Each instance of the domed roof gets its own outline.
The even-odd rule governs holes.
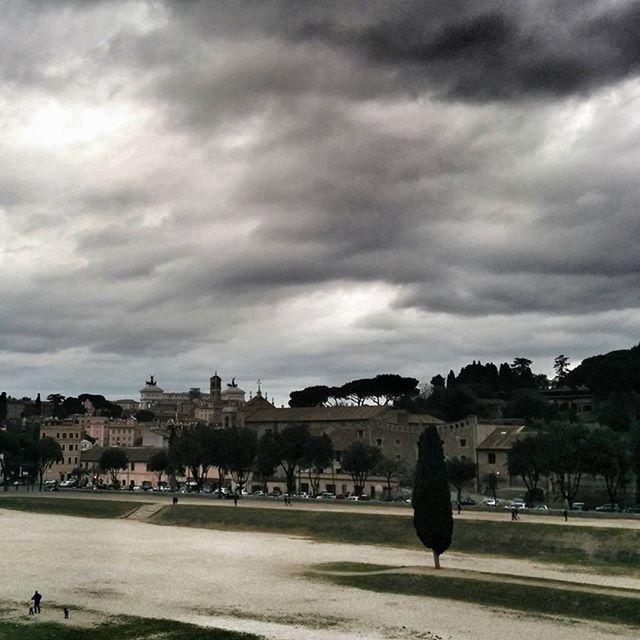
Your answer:
[[[140,391],[141,395],[143,393],[147,394],[152,393],[156,394],[160,394],[164,393],[163,389],[156,384],[155,383],[151,384],[148,381],[147,383]]]
[[[236,383],[234,377],[231,382],[232,383],[227,383],[227,387],[222,391],[221,395],[226,396],[236,396],[240,397],[240,396],[244,397],[245,391],[239,388]]]
[[[243,396],[247,393],[244,390],[236,386],[228,386],[223,390],[221,395],[229,396],[230,395],[234,395]]]

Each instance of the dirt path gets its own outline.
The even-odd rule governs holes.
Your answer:
[[[162,527],[130,520],[103,520],[33,514],[0,509],[0,537],[4,547],[0,559],[0,599],[21,609],[36,588],[43,594],[43,613],[53,604],[108,613],[155,616],[263,634],[272,640],[418,640],[511,640],[518,635],[533,640],[561,637],[565,640],[608,640],[637,637],[636,630],[589,622],[524,616],[484,607],[441,600],[370,592],[320,583],[302,577],[302,573],[318,563],[339,561],[366,562],[427,569],[431,559],[425,552],[358,545],[325,544],[282,535],[215,531],[174,527]],[[516,560],[497,560],[448,554],[442,558],[445,568],[455,570],[469,569],[495,574],[519,575],[616,588],[640,589],[640,580],[630,577],[602,576]]]

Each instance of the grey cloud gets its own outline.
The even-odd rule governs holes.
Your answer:
[[[635,3],[600,7],[594,3],[492,3],[456,5],[464,11],[441,22],[415,5],[409,11],[355,28],[346,28],[331,18],[301,24],[292,34],[295,41],[317,40],[330,46],[349,48],[360,52],[373,62],[395,68],[404,76],[406,84],[432,90],[444,96],[481,101],[520,98],[533,95],[560,96],[589,91],[638,73],[640,69],[639,41],[640,11]]]

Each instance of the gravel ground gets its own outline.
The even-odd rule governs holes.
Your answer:
[[[3,552],[0,557],[0,596],[9,615],[26,616],[28,599],[36,588],[44,595],[42,619],[63,619],[59,607],[70,606],[73,620],[90,624],[104,614],[124,614],[159,617],[256,633],[279,640],[423,639],[511,640],[515,638],[576,640],[637,638],[637,630],[589,622],[524,616],[479,606],[442,600],[360,591],[310,581],[299,574],[315,563],[345,560],[420,567],[430,566],[430,553],[367,546],[319,543],[281,535],[215,531],[159,526],[128,520],[102,520],[34,514],[0,509],[0,536]],[[514,560],[467,557],[445,553],[443,566],[640,589],[640,580],[629,577],[595,575]]]

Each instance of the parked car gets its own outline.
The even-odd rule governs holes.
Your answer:
[[[588,508],[585,502],[574,502],[571,507],[571,510],[576,511],[588,511]]]
[[[476,501],[473,499],[467,496],[463,496],[460,501],[460,505],[463,506],[471,506],[476,505]]]
[[[548,511],[549,509],[547,505],[542,503],[533,503],[531,507],[532,510],[544,511]]]
[[[58,483],[56,480],[48,480],[43,483],[43,489],[46,491],[57,491],[59,490]]]
[[[527,506],[524,500],[519,499],[515,499],[511,501],[504,508],[512,510],[516,509],[521,510],[527,509]]]
[[[77,481],[75,478],[71,478],[73,479],[64,480],[59,483],[59,487],[62,488],[73,488],[77,486]]]
[[[640,513],[640,505],[634,505],[626,508],[625,512],[628,513],[636,514]]]
[[[266,495],[264,491],[262,490],[256,490],[258,491],[254,491],[251,495],[255,497],[263,497]]]
[[[616,504],[606,503],[595,508],[595,511],[600,512],[618,512],[620,511],[620,507]]]
[[[328,492],[323,492],[315,498],[318,500],[336,500],[336,495],[332,493]]]
[[[494,507],[498,507],[501,504],[499,500],[491,498],[486,498],[481,501],[480,506]]]

